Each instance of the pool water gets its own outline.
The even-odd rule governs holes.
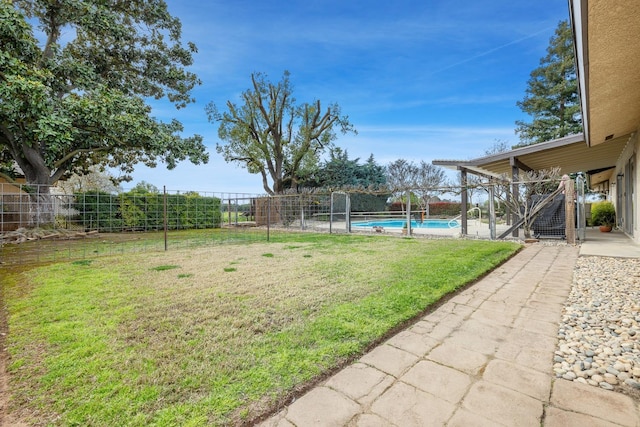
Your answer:
[[[433,228],[445,229],[453,228],[461,226],[457,220],[438,219],[427,219],[422,221],[412,220],[411,225],[412,228],[428,228],[435,229]],[[407,220],[376,220],[374,221],[353,222],[351,226],[358,227],[372,227],[376,226],[392,228],[403,228]]]

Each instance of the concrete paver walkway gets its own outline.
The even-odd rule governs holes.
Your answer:
[[[261,426],[351,426],[355,427],[384,426],[618,426],[640,427],[640,403],[625,395],[555,378],[552,372],[558,325],[564,303],[572,286],[572,274],[579,250],[574,247],[533,245],[528,247],[473,286],[462,292],[412,326],[396,335],[306,394],[276,415],[263,422]]]

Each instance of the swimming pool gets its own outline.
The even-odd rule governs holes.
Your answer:
[[[422,221],[411,220],[411,227],[414,228],[446,229],[460,227],[460,223],[456,220],[438,219],[426,219]],[[357,227],[373,227],[375,226],[393,228],[403,228],[407,220],[375,220],[373,221],[352,222],[352,226]]]

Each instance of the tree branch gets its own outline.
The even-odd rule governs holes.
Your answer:
[[[98,147],[96,148],[77,149],[69,153],[59,160],[55,162],[53,166],[56,168],[62,167],[66,162],[70,160],[78,154],[88,152],[105,151],[108,149],[105,147]],[[121,143],[123,142],[116,138],[112,138]]]
[[[44,61],[53,57],[53,50],[52,46],[57,42],[60,32],[57,23],[55,22],[56,14],[56,10],[53,9],[48,11],[47,15],[48,21],[49,30],[43,51],[38,65],[41,67]]]
[[[10,131],[4,124],[0,124],[0,131],[2,135],[2,138],[0,138],[1,143],[4,139],[5,140],[9,147],[11,151],[14,158],[17,156],[18,152],[18,148],[15,140],[12,133]]]

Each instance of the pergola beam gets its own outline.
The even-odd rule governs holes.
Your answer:
[[[512,168],[515,167],[519,168],[520,170],[527,171],[532,171],[533,169],[521,161],[516,157],[511,157],[510,160],[510,164]]]

